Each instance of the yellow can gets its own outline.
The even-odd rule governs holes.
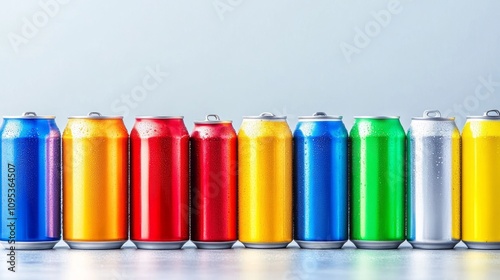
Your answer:
[[[497,110],[489,110],[482,116],[472,117],[468,117],[462,133],[462,237],[465,244],[472,249],[500,249],[500,209],[499,204],[500,200],[500,112]]]
[[[292,240],[292,133],[286,121],[286,117],[276,116],[270,113],[263,113],[259,116],[244,117],[243,121],[238,134],[238,164],[239,188],[238,192],[239,214],[239,239],[247,248],[285,248]]]
[[[98,113],[92,112],[88,116],[80,117],[70,117],[62,137],[63,159],[63,238],[70,248],[83,249],[119,249],[128,239],[128,133],[121,117],[102,116]]]

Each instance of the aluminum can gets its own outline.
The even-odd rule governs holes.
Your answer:
[[[348,189],[347,182],[348,134],[340,116],[330,116],[322,112],[318,112],[311,116],[300,117],[294,133],[294,239],[301,248],[312,249],[328,249],[341,248],[348,238]]]
[[[121,116],[103,116],[96,112],[92,112],[85,116],[79,116],[69,117],[62,139],[63,153],[63,237],[66,243],[73,249],[119,249],[128,239],[128,134]]]
[[[12,251],[22,249],[32,250],[41,249],[52,249],[61,237],[61,136],[53,116],[38,116],[33,112],[26,112],[21,116],[5,117],[0,129],[1,139],[0,149],[1,163],[1,185],[0,194],[2,202],[0,206],[0,239],[5,248]]]
[[[247,248],[285,248],[292,240],[292,134],[284,116],[276,116],[270,113],[263,113],[258,116],[244,117],[238,135],[238,178],[239,182],[238,197],[239,239]]]
[[[443,118],[438,110],[428,110],[423,113],[423,117],[416,117],[412,119],[407,136],[408,153],[407,170],[407,240],[416,249],[452,249],[460,240],[460,198],[461,194],[460,183],[461,154],[460,147],[460,133],[453,118]]]
[[[498,201],[500,194],[500,114],[498,110],[489,110],[482,116],[468,116],[462,132],[462,238],[467,246],[472,249],[500,249],[500,209]]]
[[[130,135],[131,139],[131,241],[140,249],[180,249],[189,239],[189,134],[184,124],[182,116],[145,116],[137,118]]]
[[[232,125],[232,121],[220,120],[219,115],[206,115],[206,120],[196,122],[190,140],[191,148],[191,239],[196,246],[201,249],[230,249],[237,240],[237,155],[238,151],[237,142],[237,135]]]
[[[366,249],[396,249],[405,239],[405,144],[406,136],[398,117],[380,116],[370,116],[366,117],[355,117],[355,122],[350,132],[351,150],[351,226],[350,230],[351,240],[357,248]]]

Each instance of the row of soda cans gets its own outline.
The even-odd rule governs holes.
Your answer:
[[[180,249],[190,238],[199,249],[229,249],[238,239],[248,248],[285,248],[294,238],[301,248],[322,249],[341,248],[349,238],[359,249],[394,249],[407,239],[415,249],[451,249],[462,239],[470,249],[500,249],[500,112],[492,109],[483,115],[468,117],[461,136],[453,118],[442,117],[438,111],[425,111],[423,117],[413,118],[407,135],[397,116],[357,116],[349,135],[341,117],[320,113],[300,118],[293,135],[284,117],[268,113],[244,118],[238,135],[229,121],[220,120],[217,115],[208,115],[204,121],[195,122],[194,130],[190,136],[181,117],[163,116],[137,117],[130,136],[121,117],[90,113],[86,116],[70,117],[62,137],[52,117],[26,113],[21,116],[5,117],[1,129],[1,170],[0,241],[9,249],[50,249],[61,239],[61,215],[63,239],[73,249],[118,249],[129,239],[140,249]]]

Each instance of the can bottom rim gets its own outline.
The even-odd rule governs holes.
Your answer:
[[[72,241],[64,240],[68,245],[71,249],[84,250],[103,250],[116,249],[120,249],[127,240],[117,241]]]
[[[220,241],[215,242],[205,241],[192,241],[197,247],[199,249],[211,249],[215,250],[220,249],[231,249],[232,247],[236,242],[236,240],[232,241],[224,241],[220,242]]]
[[[472,242],[463,240],[465,241],[463,241],[469,249],[488,250],[500,250],[500,242]]]
[[[174,241],[143,241],[131,240],[136,246],[138,249],[153,250],[177,250],[182,248],[183,246],[188,240]]]
[[[311,241],[295,240],[298,245],[303,249],[340,249],[347,241],[348,240],[338,241]]]
[[[459,240],[447,240],[445,241],[408,241],[412,246],[414,249],[435,250],[439,250],[452,249],[458,244]]]
[[[371,241],[355,240],[351,240],[358,249],[376,249],[374,250],[381,249],[383,250],[388,249],[397,249],[404,241],[405,240],[397,241]]]
[[[277,249],[286,248],[290,242],[278,242],[274,243],[268,242],[263,242],[261,243],[255,242],[248,243],[250,242],[242,242],[243,244],[246,248],[257,249]]]
[[[2,244],[5,249],[10,249],[12,245],[14,248],[15,246],[15,250],[44,250],[53,249],[53,247],[60,241],[58,240],[54,241],[38,241],[40,242],[34,241],[26,242],[16,241],[15,244],[9,244],[8,241],[1,241]]]

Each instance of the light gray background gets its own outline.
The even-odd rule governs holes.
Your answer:
[[[2,0],[0,6],[0,115],[17,115],[24,111],[56,115],[60,129],[65,128],[67,116],[85,114],[90,111],[123,115],[130,131],[135,115],[184,115],[188,129],[192,130],[194,120],[202,119],[207,113],[218,113],[223,119],[233,119],[237,130],[243,115],[254,115],[266,111],[287,115],[292,130],[298,116],[320,111],[344,116],[346,126],[350,129],[354,115],[399,115],[406,130],[412,116],[418,116],[426,109],[437,109],[456,117],[459,128],[463,126],[465,116],[480,114],[487,109],[500,107],[500,1],[388,1],[336,0],[298,1],[284,0],[126,1],[110,0],[104,1],[56,0],[26,1]],[[322,257],[354,260],[361,265],[348,264],[339,276],[370,276],[369,269],[381,265],[373,253],[349,250],[332,253],[299,253],[295,250],[278,253],[241,253],[235,264],[230,253],[198,253],[188,250],[172,254],[177,262],[204,266],[210,271],[219,268],[225,273],[247,273],[259,268],[268,272],[267,276],[282,276],[286,270],[301,271],[300,254],[305,254],[322,276],[333,272],[322,261]],[[487,277],[499,260],[493,252],[469,253],[465,251],[442,253],[417,253],[408,250],[391,252],[388,261],[408,277],[429,276],[450,266],[458,269],[453,276],[470,276],[477,256],[487,259],[482,269]],[[70,253],[66,251],[26,255],[23,274],[33,262],[32,276],[42,267],[62,277],[81,261],[91,263],[102,257],[107,262],[126,262],[128,271],[133,271],[135,251],[129,250],[122,254],[110,253],[109,258],[93,253]],[[434,267],[430,274],[407,263],[416,259]],[[149,69],[158,69],[161,75],[155,80],[149,79]],[[247,254],[264,254],[249,258],[256,263],[250,268],[245,265]],[[349,44],[358,52],[348,56],[341,49]],[[146,273],[164,268],[159,263],[149,269],[142,267]],[[267,265],[276,258],[285,262],[276,267]],[[140,253],[158,262],[157,254]],[[96,263],[87,270],[105,271]],[[372,34],[363,40],[358,30]],[[191,266],[182,266],[180,273],[190,270]],[[122,98],[132,98],[132,103],[126,104]],[[302,274],[288,278],[307,279]],[[223,264],[230,260],[234,270]],[[450,259],[459,260],[453,267]]]
[[[464,115],[480,114],[487,109],[500,106],[500,31],[500,1],[399,1],[399,13],[393,14],[385,27],[373,28],[374,19],[373,12],[387,11],[391,1],[335,1],[329,0],[307,1],[274,0],[136,1],[93,1],[65,0],[45,22],[39,1],[3,0],[0,11],[0,114],[11,115],[30,110],[43,114],[56,114],[59,127],[63,130],[68,115],[81,115],[91,111],[99,111],[105,114],[126,114],[126,126],[131,129],[135,115],[185,115],[187,128],[192,130],[193,120],[202,119],[206,113],[218,113],[221,117],[234,120],[237,129],[243,115],[254,115],[266,111],[288,115],[291,128],[295,126],[297,116],[308,115],[320,110],[344,116],[349,129],[354,115],[380,114],[401,115],[403,125],[407,129],[411,117],[420,115],[424,109],[435,108],[458,117],[458,126],[462,128]],[[141,101],[125,106],[121,96],[132,96],[132,92],[148,74],[146,68],[157,68],[169,75],[153,90],[148,90]],[[343,43],[355,46],[356,28],[372,30],[373,37],[348,62],[340,47]],[[482,76],[497,83],[487,91],[480,89],[480,98],[474,96]],[[24,36],[25,20],[31,22],[37,30]],[[214,5],[221,2],[231,8],[220,15]],[[27,43],[11,44],[11,35],[26,38]]]

